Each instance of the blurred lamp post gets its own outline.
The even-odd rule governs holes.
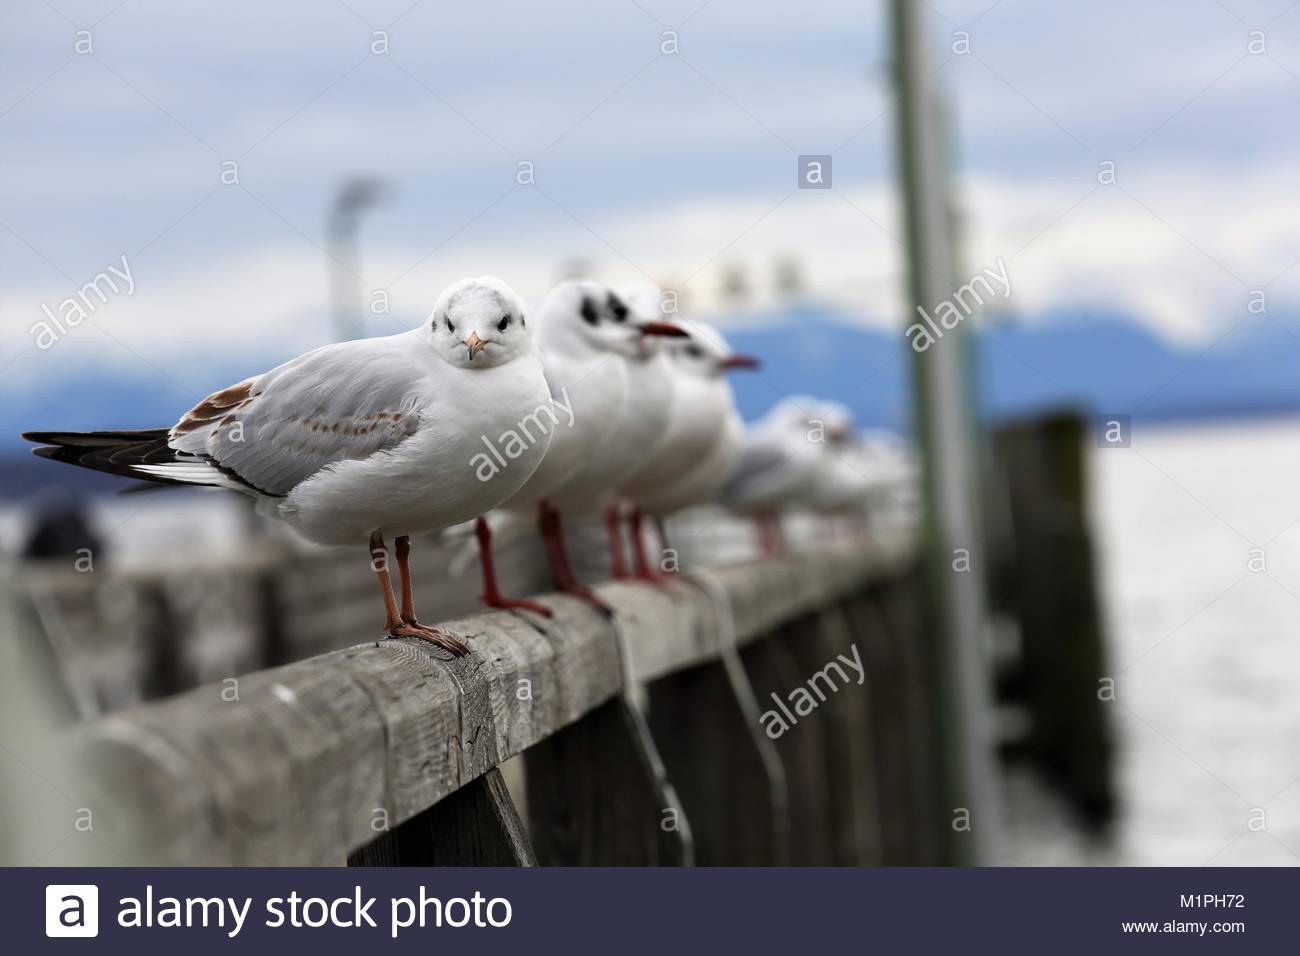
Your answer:
[[[334,332],[336,342],[354,338],[361,327],[367,314],[365,300],[366,292],[360,273],[358,233],[361,215],[378,204],[383,192],[383,183],[375,178],[357,177],[345,182],[336,196],[327,221],[327,247]]]

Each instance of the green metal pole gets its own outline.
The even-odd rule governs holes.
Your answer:
[[[943,808],[949,863],[987,863],[998,832],[989,660],[987,655],[983,552],[979,523],[979,472],[969,358],[973,328],[965,321],[920,349],[921,336],[912,338],[915,425],[922,456],[927,633],[935,645],[940,666],[940,725],[945,753]],[[891,0],[899,167],[906,222],[908,327],[917,320],[916,305],[931,311],[957,289],[943,140],[935,116],[918,0]]]

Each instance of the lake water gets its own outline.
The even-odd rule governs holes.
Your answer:
[[[1093,846],[1070,827],[1067,816],[1030,780],[1017,774],[1008,781],[1004,862],[1163,865],[1300,865],[1300,419],[1273,419],[1143,431],[1139,422],[1130,449],[1100,449],[1092,453],[1093,511],[1116,697],[1111,709],[1119,745],[1119,786],[1123,808],[1113,844]]]

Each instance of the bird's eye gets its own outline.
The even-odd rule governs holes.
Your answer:
[[[454,334],[455,332],[455,328],[449,317],[444,317],[445,324],[448,332]]]
[[[583,320],[589,324],[594,325],[598,322],[598,315],[595,304],[590,297],[583,296],[580,313]]]
[[[498,331],[504,332],[509,325],[511,320],[509,315],[502,317],[497,326]]]
[[[629,314],[629,308],[622,300],[615,295],[611,293],[608,298],[608,305],[614,316],[616,322],[624,322]]]
[[[686,351],[687,355],[693,358],[701,358],[704,354],[701,348],[693,344],[686,347]]]

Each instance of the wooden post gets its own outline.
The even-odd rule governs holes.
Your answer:
[[[697,865],[786,865],[789,860],[786,778],[774,745],[761,731],[753,692],[734,649],[722,648],[719,659],[666,675],[648,684],[650,725],[668,770],[692,823]]]
[[[142,697],[147,700],[166,698],[193,685],[193,680],[185,674],[180,652],[180,630],[163,581],[140,582],[136,587],[139,613],[148,651],[144,658],[148,667],[142,679]]]
[[[881,862],[876,786],[865,653],[861,636],[855,633],[843,608],[832,604],[792,625],[786,643],[806,682],[822,672],[827,677],[817,679],[815,694],[823,697],[816,713],[827,769],[824,785],[830,799],[834,862],[838,865],[869,865]],[[863,684],[858,684],[858,673],[848,661],[862,664]]]
[[[790,815],[790,863],[797,865],[829,865],[835,862],[833,811],[828,787],[829,759],[825,743],[824,716],[815,711],[799,717],[775,737],[774,743],[786,772]],[[786,628],[772,636],[757,639],[743,648],[740,655],[761,709],[780,711],[780,706],[797,687],[804,686],[808,677],[789,647],[789,641],[798,639],[798,629]]]
[[[536,866],[537,862],[525,831],[498,769],[492,768],[437,803],[348,855],[348,866]]]
[[[689,865],[692,856],[691,833],[686,818],[665,778],[664,770],[640,715],[625,697],[617,697],[525,751],[524,759],[529,825],[542,865],[590,865],[623,866]]]
[[[907,731],[906,772],[904,782],[912,808],[914,864],[939,866],[948,859],[952,832],[965,832],[952,807],[946,802],[941,784],[945,770],[940,729],[946,704],[939,660],[943,650],[935,635],[924,630],[922,603],[924,592],[920,569],[913,569],[881,584],[877,591],[884,628],[898,650],[904,694],[904,712]]]
[[[847,606],[853,629],[861,644],[868,682],[868,706],[866,716],[871,738],[875,770],[875,798],[879,816],[880,862],[885,865],[908,865],[917,863],[913,836],[915,810],[907,784],[910,740],[909,711],[905,697],[907,691],[897,634],[888,627],[880,605],[881,595],[873,590],[853,599]]]
[[[1079,412],[1067,410],[1001,429],[996,444],[1007,483],[1012,534],[1009,584],[1020,627],[1020,667],[1017,676],[1031,716],[1029,751],[1089,825],[1105,826],[1114,815],[1113,744],[1105,706],[1098,695],[1098,681],[1108,673],[1094,570],[1083,457],[1089,424]]]

